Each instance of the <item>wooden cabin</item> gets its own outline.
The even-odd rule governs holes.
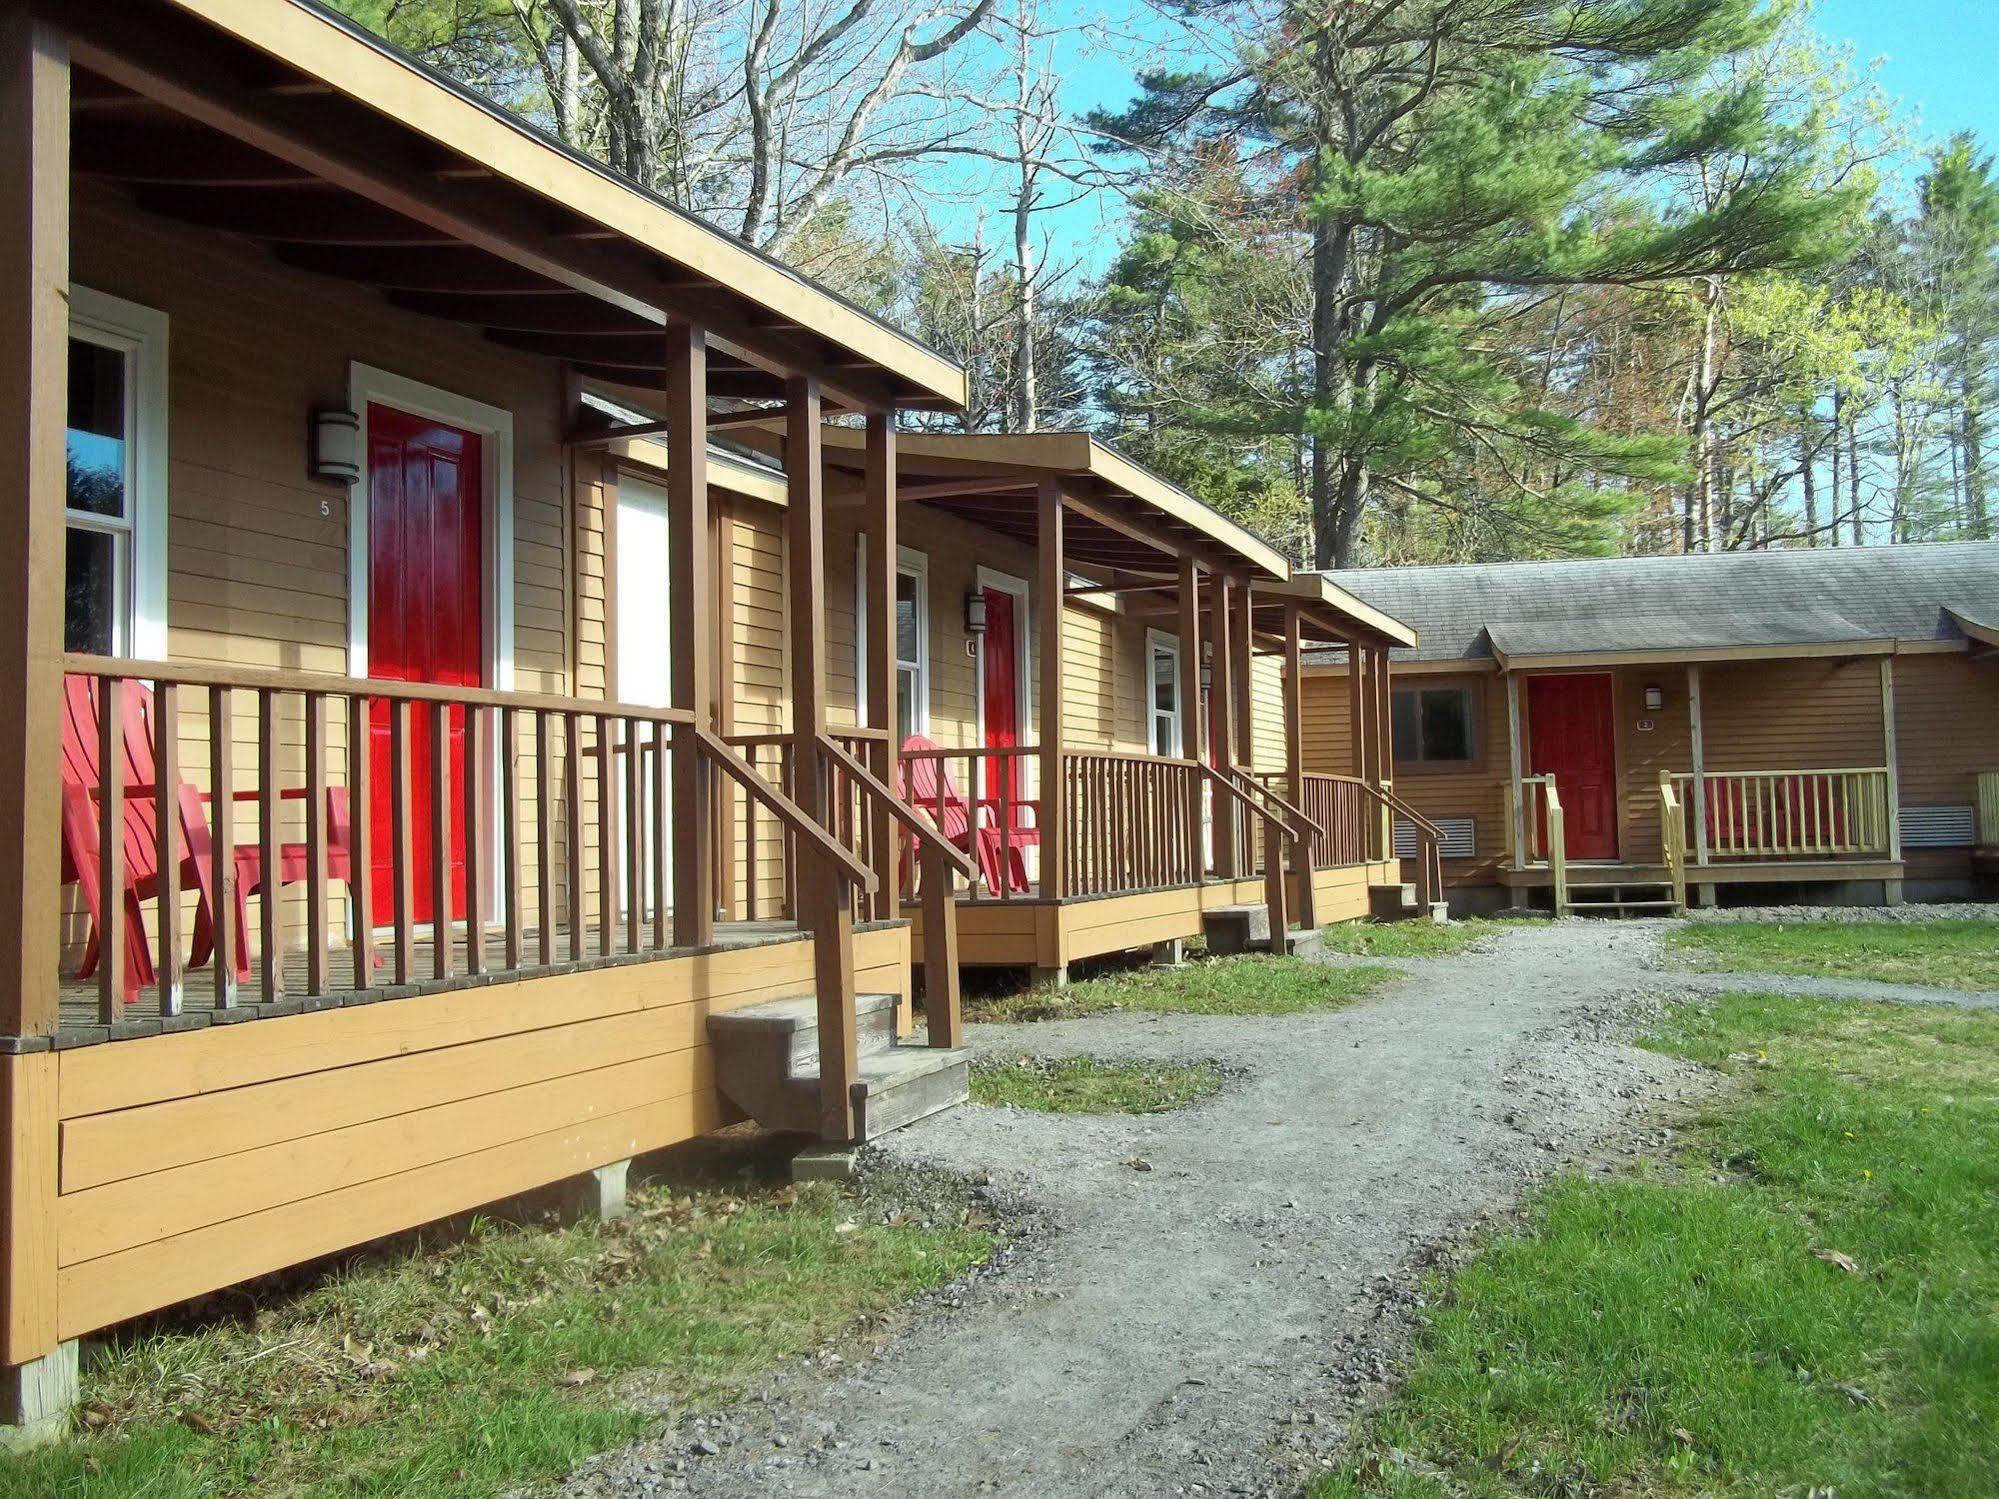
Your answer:
[[[0,887],[0,1424],[59,1429],[83,1334],[249,1277],[562,1180],[593,1181],[610,1201],[628,1160],[742,1117],[847,1142],[965,1096],[956,978],[961,957],[1060,970],[1072,957],[1188,936],[1214,900],[1269,902],[1279,931],[1348,910],[1367,881],[1396,879],[1376,784],[1305,773],[1296,700],[1304,649],[1342,638],[1378,667],[1413,634],[1083,438],[985,448],[897,434],[898,414],[960,405],[962,372],[869,316],[300,0],[10,0],[0,6],[8,224],[0,239],[5,365],[18,423],[0,503],[17,571],[0,624],[0,800],[19,836]],[[920,725],[970,789],[982,831],[949,837],[949,806],[915,806],[900,748]],[[1204,730],[1191,665],[1162,696],[1147,674],[1208,658],[1216,727]]]
[[[1304,650],[1355,641],[1380,655],[1415,635],[1319,578],[1294,579],[1283,557],[1254,535],[1087,434],[898,435],[895,609],[870,611],[860,580],[882,547],[865,511],[865,437],[851,426],[825,433],[831,715],[837,728],[867,717],[867,684],[857,665],[877,645],[893,649],[897,780],[940,826],[954,803],[979,806],[1004,874],[970,881],[956,910],[956,960],[963,967],[1018,967],[1059,983],[1075,961],[1196,938],[1211,912],[1271,899],[1266,842],[1304,826],[1295,869],[1284,855],[1279,931],[1366,915],[1370,889],[1402,878],[1384,843],[1355,841],[1382,821],[1367,792],[1303,776],[1299,668]],[[773,731],[773,706],[761,685],[780,680],[775,620],[742,628],[735,727]],[[784,551],[776,517],[739,508],[739,587],[771,600]],[[904,879],[903,900],[922,953],[930,919],[913,880]],[[775,826],[752,810],[747,829],[769,871]],[[777,452],[781,436],[745,431],[743,444]],[[747,755],[779,753],[751,733],[738,740]]]
[[[1392,787],[1443,831],[1443,872],[1456,907],[1475,910],[1551,900],[1564,909],[1668,910],[1679,905],[1807,900],[1878,902],[1967,896],[1999,873],[1999,543],[1970,543],[1343,571],[1332,582],[1420,629],[1421,645],[1394,653]],[[1307,665],[1306,760],[1314,770],[1347,769],[1345,662],[1323,653]]]

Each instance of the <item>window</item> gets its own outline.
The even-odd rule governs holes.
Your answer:
[[[1394,760],[1402,764],[1466,765],[1476,759],[1471,688],[1462,686],[1397,689],[1392,696],[1392,735]]]
[[[927,695],[927,581],[923,569],[900,563],[896,578],[895,662],[896,684],[896,726],[899,739],[928,732]]]
[[[164,656],[164,421],[165,319],[159,313],[74,286],[68,356],[65,462],[65,649],[78,654]]]
[[[1148,679],[1148,744],[1150,752],[1156,755],[1178,757],[1181,753],[1180,693],[1181,689],[1178,641],[1156,631],[1147,631]]]

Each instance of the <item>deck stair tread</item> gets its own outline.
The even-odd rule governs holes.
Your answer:
[[[718,1085],[726,1096],[768,1129],[815,1133],[819,1123],[821,1078],[817,1002],[812,994],[763,1001],[709,1017],[709,1030],[716,1049]],[[904,1045],[895,1034],[900,1001],[894,994],[868,993],[855,996],[857,1072],[851,1091],[858,1140],[865,1141],[968,1100],[970,1049]]]

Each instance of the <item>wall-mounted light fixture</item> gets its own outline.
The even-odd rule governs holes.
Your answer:
[[[1649,711],[1658,711],[1664,707],[1664,692],[1661,686],[1654,684],[1645,686],[1643,695],[1644,707]]]
[[[352,483],[360,479],[360,420],[356,412],[338,407],[320,407],[311,412],[309,472],[313,478],[336,483]]]
[[[966,592],[964,606],[964,622],[967,633],[975,637],[983,635],[987,628],[987,600],[983,590],[975,588]]]
[[[1201,642],[1200,682],[1203,689],[1211,688],[1213,684],[1213,643],[1210,639]]]

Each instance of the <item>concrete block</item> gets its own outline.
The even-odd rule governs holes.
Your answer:
[[[1261,904],[1217,908],[1203,914],[1203,926],[1210,952],[1218,956],[1231,956],[1269,947],[1271,933],[1268,908]]]
[[[1064,964],[1051,967],[1035,967],[1031,973],[1031,981],[1034,986],[1060,989],[1068,987],[1070,980],[1068,965]]]
[[[592,1169],[562,1183],[558,1187],[564,1216],[571,1221],[595,1220],[608,1223],[624,1216],[627,1210],[627,1183],[630,1161],[623,1160]]]
[[[20,1451],[57,1440],[68,1433],[73,1413],[80,1398],[79,1367],[79,1342],[71,1339],[43,1357],[27,1363],[0,1368],[0,1446]]]
[[[1185,966],[1184,943],[1180,938],[1154,944],[1151,951],[1151,966],[1157,967],[1176,968]]]
[[[790,1162],[790,1175],[794,1182],[817,1181],[845,1181],[853,1179],[857,1172],[857,1152],[853,1146],[842,1144],[814,1144],[799,1152]]]

